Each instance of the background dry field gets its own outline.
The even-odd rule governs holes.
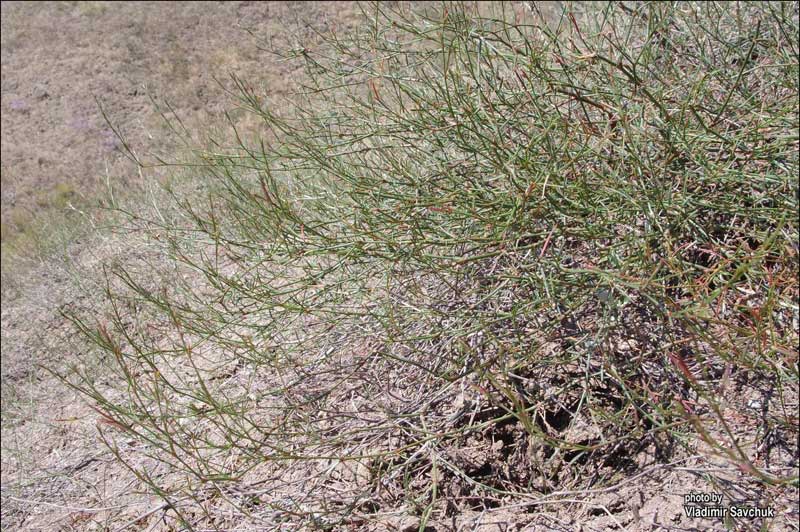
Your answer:
[[[230,411],[224,407],[204,418],[204,408],[175,401],[176,412],[184,407],[193,415],[170,411],[170,404],[162,411],[166,437],[161,448],[125,424],[133,418],[157,435],[161,420],[145,408],[125,410],[132,395],[113,368],[127,368],[125,361],[114,367],[113,356],[122,352],[110,337],[132,330],[146,339],[145,346],[169,360],[172,353],[187,350],[180,324],[169,305],[168,319],[142,309],[155,300],[131,297],[121,313],[104,294],[110,282],[112,292],[132,288],[104,274],[119,268],[138,275],[146,295],[150,287],[160,286],[166,299],[168,290],[183,290],[174,301],[199,294],[200,307],[209,311],[209,320],[218,318],[226,324],[243,316],[251,280],[247,272],[257,272],[254,285],[266,285],[265,279],[281,284],[280,268],[297,273],[305,250],[272,271],[261,263],[259,245],[273,227],[237,218],[236,214],[258,212],[257,220],[270,219],[264,202],[277,209],[264,178],[251,182],[255,193],[235,187],[225,190],[222,176],[214,186],[191,176],[192,167],[159,166],[137,168],[127,156],[132,150],[141,161],[152,163],[159,157],[180,158],[186,147],[198,148],[213,169],[235,168],[239,160],[268,155],[244,149],[245,142],[234,136],[232,125],[243,138],[249,134],[268,136],[276,133],[263,123],[279,124],[283,103],[273,116],[258,108],[263,101],[281,102],[308,74],[297,64],[278,57],[262,49],[270,43],[283,50],[304,50],[300,55],[320,60],[318,73],[330,66],[334,81],[356,72],[350,63],[343,68],[323,46],[318,31],[336,30],[344,35],[365,27],[361,11],[353,2],[2,2],[2,530],[289,530],[301,527],[340,530],[797,530],[797,350],[788,346],[797,339],[797,283],[789,278],[797,270],[796,221],[765,222],[763,234],[748,237],[732,229],[738,219],[746,234],[748,216],[736,217],[729,223],[733,236],[724,242],[736,250],[722,260],[720,251],[713,260],[702,255],[703,248],[681,264],[689,270],[701,263],[708,276],[705,283],[718,282],[727,269],[740,271],[725,259],[762,264],[767,274],[785,284],[763,284],[760,270],[727,299],[727,291],[719,299],[719,303],[747,315],[730,330],[731,345],[752,345],[769,336],[775,360],[759,358],[740,372],[737,365],[710,355],[706,374],[677,363],[644,361],[655,368],[653,381],[669,382],[682,391],[681,405],[700,409],[705,396],[692,394],[704,376],[722,391],[730,426],[715,424],[718,418],[707,425],[711,437],[704,443],[681,416],[668,416],[670,409],[679,409],[675,402],[664,408],[668,419],[658,431],[649,425],[639,438],[635,427],[610,446],[598,426],[617,436],[616,427],[645,412],[657,418],[661,410],[633,410],[615,422],[613,411],[608,419],[588,419],[580,413],[584,397],[565,408],[549,384],[568,387],[589,372],[593,357],[563,363],[567,377],[544,368],[538,373],[523,374],[530,361],[503,363],[497,373],[476,371],[475,380],[437,380],[414,367],[392,365],[409,353],[380,335],[377,322],[355,320],[335,334],[321,336],[326,342],[318,360],[304,361],[300,348],[296,366],[270,365],[257,357],[251,366],[246,356],[227,367],[228,355],[269,353],[264,338],[254,340],[264,342],[255,350],[252,335],[219,339],[221,350],[211,350],[198,383],[180,373],[195,362],[189,357],[173,366],[168,361],[158,368],[188,387],[221,386],[212,392],[244,389],[255,396],[261,394],[253,403],[255,433],[272,422],[265,413],[273,410],[289,413],[272,427],[273,432],[284,429],[298,456],[307,453],[313,458],[283,467],[254,461],[246,438],[230,443],[231,452],[223,452],[223,469],[238,472],[234,483],[224,475],[207,477],[195,491],[182,468],[198,457],[202,467],[202,452],[186,451],[187,462],[175,464],[175,472],[164,464],[182,454],[169,445],[192,432],[191,423],[186,427],[185,419],[197,421],[197,440],[190,439],[189,449],[196,441],[204,441],[211,449],[227,449],[214,429],[225,426]],[[786,177],[786,169],[796,165],[796,123],[780,115],[781,107],[798,98],[789,82],[774,87],[758,72],[797,67],[752,54],[752,61],[756,63],[747,73],[739,64],[741,51],[730,52],[719,75],[721,88],[732,86],[738,90],[740,81],[765,99],[760,114],[748,110],[717,127],[734,137],[738,127],[773,112],[782,118],[753,128],[766,137],[778,131],[751,151],[758,154],[742,164],[743,172],[771,171],[775,187],[763,189],[789,197],[796,182]],[[534,292],[503,292],[532,248],[539,259],[549,260],[547,252],[576,258],[588,270],[594,267],[588,250],[548,226],[540,235],[524,234],[513,245],[521,246],[519,255],[510,254],[505,263],[505,250],[477,256],[475,278],[491,279],[496,272],[500,280],[496,288],[486,288],[492,281],[476,283],[498,297],[465,298],[461,306],[446,307],[454,317],[465,311],[465,323],[473,318],[468,313],[483,304],[500,305],[493,311],[517,316],[501,305],[515,305]],[[601,333],[609,317],[617,320],[613,290],[591,292],[584,315],[566,316],[561,304],[549,318],[539,307],[531,321],[519,328],[526,333],[545,322],[555,323],[554,340],[542,341],[542,357],[562,351],[573,354],[577,329]],[[214,219],[214,193],[231,200],[231,218],[242,223],[243,240],[251,229],[258,244],[223,265],[203,270],[205,278],[187,268],[189,261],[175,265],[175,250],[185,243],[178,228],[190,228],[202,235],[196,256],[210,256],[237,238],[225,241],[219,235],[228,229]],[[724,493],[726,500],[775,508],[777,519],[732,522],[688,518],[683,511],[683,496],[690,491]],[[399,309],[431,306],[432,313],[398,317],[408,320],[402,333],[412,338],[425,337],[442,310],[425,298],[442,287],[409,278],[407,295],[395,287],[387,288],[389,305],[400,301]],[[374,119],[376,102],[388,101],[392,82],[420,81],[411,75],[367,86],[375,97],[361,122],[354,120],[357,141],[360,127],[374,128],[374,138],[395,139],[425,130],[426,123],[413,124],[405,131],[391,120],[397,119],[400,127],[414,113],[389,114]],[[454,210],[476,205],[503,206],[502,181],[482,184],[478,178],[474,198],[461,204],[437,190],[427,200],[427,212],[410,200],[409,219],[416,221],[420,211],[427,217],[448,216]],[[419,352],[444,359],[479,350],[475,346],[483,345],[487,354],[494,348],[493,339],[471,333],[449,343],[423,342]],[[433,96],[432,84],[415,95],[430,118],[444,112],[438,125],[416,140],[419,147],[440,135],[446,137],[455,123]],[[204,206],[208,195],[213,229],[207,221],[191,226],[193,210],[165,207],[171,200],[158,184],[168,184]],[[554,452],[531,436],[523,396],[541,392],[543,398],[536,419],[546,437],[554,435],[569,445]],[[202,307],[205,293],[212,293],[215,276],[230,275],[228,288],[245,294],[239,299],[226,302],[236,309],[234,319],[210,305]],[[570,114],[566,124],[574,138],[584,140],[599,152],[613,138],[612,131],[594,132],[589,118],[594,109],[583,110],[586,121],[573,129]],[[619,367],[637,355],[637,346],[644,346],[647,340],[608,336],[606,344],[613,360],[622,360]],[[776,309],[769,334],[754,328],[749,300]],[[65,386],[54,373],[66,373],[74,366],[84,379],[76,381],[85,390],[100,390],[97,402]],[[775,53],[785,51],[795,41],[776,31],[753,43]],[[65,315],[93,317],[86,330],[98,330],[92,347]],[[532,142],[535,123],[527,129],[508,125],[519,118],[513,112],[502,135]],[[464,99],[454,103],[466,115],[472,109],[473,85],[481,82],[480,76],[463,81]],[[753,191],[753,200],[771,216],[787,205],[776,201],[773,204],[762,198],[768,196],[758,186]],[[508,3],[507,14],[510,21],[532,16],[533,10],[525,3]],[[773,476],[768,483],[746,469],[751,462],[731,460],[733,449]],[[363,307],[382,301],[380,287],[368,286],[353,298],[365,297]],[[619,399],[598,399],[600,418],[608,410],[631,406]],[[327,420],[314,417],[330,413],[333,420],[348,419],[341,425],[345,438],[330,433]],[[558,20],[562,11],[561,2],[542,6],[543,18]],[[547,178],[541,190],[543,200],[548,187],[569,191],[570,182]],[[313,142],[303,146],[301,137],[288,153],[303,160],[300,151],[314,155]],[[644,311],[630,319],[636,334],[649,331]],[[507,237],[491,223],[475,242]],[[394,447],[374,461],[361,460],[358,453],[370,455],[373,448]],[[524,211],[529,196],[538,197],[531,183],[521,204],[510,209],[514,216]],[[468,174],[447,174],[457,168],[448,161],[443,170],[459,187]],[[312,231],[301,223],[294,236],[313,245]],[[730,109],[753,102],[731,89]],[[543,117],[548,119],[581,99],[559,102]],[[475,97],[483,117],[496,112],[490,101]],[[726,103],[714,119],[711,111],[699,109],[714,128],[728,107]],[[578,72],[594,58],[591,54],[573,54]],[[770,370],[779,367],[788,385],[775,387]],[[568,29],[575,28],[572,45],[582,36],[575,19],[560,19]],[[312,180],[304,200],[327,191]],[[286,390],[285,404],[274,403],[269,389]],[[537,486],[537,496],[517,498],[515,490]],[[625,195],[615,194],[613,185],[609,196],[592,199],[592,207]],[[383,73],[383,65],[359,65],[378,79]],[[648,135],[658,136],[647,123],[640,131],[632,128],[634,140],[639,132],[649,142]],[[386,240],[396,237],[400,223],[385,224]],[[724,166],[721,147],[704,162]],[[699,307],[708,302],[687,291],[679,303],[689,305],[694,295]],[[597,106],[603,109],[598,124],[608,117],[616,129],[617,120],[607,111],[612,105]],[[465,11],[475,16],[492,11],[487,3]],[[323,169],[336,157],[304,160]],[[319,240],[321,263],[332,246],[323,238]],[[336,201],[322,202],[319,212],[337,212]],[[641,114],[657,113],[659,106],[645,100]],[[291,314],[281,304],[269,309],[268,315]],[[304,377],[289,385],[277,381],[287,374]],[[354,458],[352,461],[316,458],[315,453]],[[421,158],[436,154],[436,149],[413,148]],[[354,63],[369,57],[370,49],[347,58]],[[787,20],[797,20],[797,3],[789,5]],[[303,188],[275,185],[273,195]],[[675,257],[692,245],[677,239]],[[340,520],[326,526],[321,508]],[[388,48],[395,44],[390,29],[381,37]],[[505,91],[523,77],[503,77]],[[426,160],[415,172],[435,168],[437,161]],[[186,312],[183,323],[191,323],[191,306],[174,306]],[[624,304],[646,308],[648,301],[627,299]],[[191,132],[186,145],[172,127]],[[359,285],[362,263],[356,263],[352,280]],[[728,455],[707,442],[726,441]],[[549,103],[522,98],[519,107]],[[349,133],[347,115],[343,113],[341,138]],[[263,268],[235,270],[249,260]],[[403,414],[390,419],[379,418],[393,408]],[[742,154],[736,146],[731,149],[732,167]],[[164,488],[168,501],[154,493],[154,484]],[[155,214],[149,221],[136,217],[140,210]],[[310,317],[304,330],[323,328]],[[120,207],[134,216],[122,216],[106,207]],[[317,447],[309,443],[317,434],[326,434]],[[225,142],[209,146],[206,133]],[[381,180],[357,190],[379,190]],[[520,345],[540,340],[535,331]],[[359,201],[344,202],[341,213],[353,204],[358,211]],[[592,191],[604,191],[606,183],[600,179]],[[248,83],[235,88],[234,74]],[[698,145],[715,142],[698,134]],[[484,90],[482,94],[497,97],[502,91]],[[383,204],[356,214],[379,212]],[[387,219],[392,219],[405,205],[394,208]],[[610,92],[599,90],[592,97],[606,97]],[[523,390],[518,398],[508,382]],[[442,6],[420,6],[434,13]],[[563,61],[555,52],[545,60]],[[342,100],[326,102],[336,110]],[[146,383],[148,367],[138,374]],[[357,161],[370,170],[368,158]],[[584,487],[602,477],[596,488]],[[360,196],[367,205],[375,196]],[[768,294],[763,300],[758,299],[764,286]],[[478,369],[489,368],[499,355]],[[240,430],[236,416],[230,428]],[[359,154],[376,148],[360,146]],[[567,211],[576,202],[558,206]],[[501,331],[512,339],[516,331]],[[109,124],[118,129],[125,146]],[[207,317],[197,314],[198,325]],[[608,167],[598,174],[613,174]],[[427,189],[424,182],[414,193]],[[624,87],[623,76],[614,79]],[[346,176],[355,182],[363,176]],[[439,225],[423,228],[435,232]],[[304,108],[310,115],[319,109]],[[782,479],[794,475],[794,483]],[[631,101],[642,94],[635,90]]]
[[[229,73],[254,75],[253,82],[262,82],[271,93],[284,94],[298,71],[257,50],[256,40],[245,32],[250,29],[261,39],[288,38],[286,29],[293,28],[291,39],[313,41],[312,33],[305,25],[313,21],[319,29],[354,23],[357,10],[350,5],[276,3],[261,5],[245,2],[168,4],[83,2],[26,3],[5,2],[2,8],[3,31],[2,42],[2,235],[4,245],[25,248],[42,245],[42,238],[58,229],[62,217],[71,216],[84,204],[95,204],[109,185],[124,191],[141,179],[123,164],[119,141],[102,116],[97,102],[106,108],[110,122],[124,125],[124,134],[139,151],[169,151],[162,121],[149,98],[168,103],[189,127],[207,122],[226,108],[223,94],[213,76],[225,81]]]

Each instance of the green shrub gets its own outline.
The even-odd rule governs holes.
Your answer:
[[[796,471],[767,466],[755,450],[767,433],[797,454],[798,222],[798,4],[652,4],[573,7],[551,17],[522,5],[447,5],[412,12],[382,4],[365,9],[372,21],[356,36],[328,35],[326,49],[275,50],[306,65],[308,78],[287,107],[232,77],[240,107],[260,117],[265,128],[259,139],[235,132],[233,146],[220,140],[183,167],[200,177],[175,197],[180,215],[149,220],[150,231],[170,257],[168,268],[115,268],[108,293],[115,310],[97,327],[87,318],[73,317],[127,388],[95,382],[77,367],[69,382],[95,400],[105,422],[122,434],[104,433],[110,446],[180,512],[180,501],[226,497],[235,499],[239,511],[271,523],[296,519],[318,526],[333,526],[404,502],[426,519],[563,490],[610,484],[637,470],[632,457],[651,451],[664,462],[699,443],[765,484],[797,483]],[[754,411],[744,385],[772,389],[765,405]]]

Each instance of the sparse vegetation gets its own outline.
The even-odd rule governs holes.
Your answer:
[[[167,514],[184,528],[227,529],[242,521],[264,530],[291,527],[342,529],[376,525],[399,513],[416,517],[413,527],[445,526],[461,513],[511,509],[521,513],[629,482],[645,472],[701,455],[709,484],[742,483],[762,506],[796,500],[798,471],[798,3],[578,4],[549,15],[534,6],[457,4],[415,9],[391,3],[364,6],[369,23],[355,34],[324,33],[325,47],[267,48],[285,60],[303,63],[308,78],[286,104],[233,75],[227,84],[239,108],[264,125],[260,134],[240,132],[232,118],[230,132],[199,146],[177,120],[171,130],[196,147],[191,158],[158,163],[176,171],[166,199],[153,210],[121,208],[131,230],[142,231],[169,261],[129,261],[108,267],[107,315],[67,314],[93,347],[91,362],[78,361],[62,379],[91,400],[102,422],[101,436],[120,462],[165,502],[141,520]]]

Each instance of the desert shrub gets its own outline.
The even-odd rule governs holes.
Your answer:
[[[295,520],[322,527],[359,522],[401,504],[425,518],[546,498],[550,494],[612,484],[640,469],[642,455],[666,464],[686,447],[720,456],[757,482],[776,485],[797,483],[796,471],[768,461],[769,447],[797,456],[798,226],[797,3],[575,5],[556,14],[542,14],[536,6],[449,4],[418,9],[380,4],[364,8],[370,20],[357,35],[328,34],[325,49],[271,49],[306,66],[307,78],[287,106],[234,76],[229,85],[240,107],[264,122],[260,136],[238,132],[210,144],[180,168],[193,177],[191,191],[174,192],[175,216],[133,217],[162,246],[169,265],[110,268],[108,297],[115,311],[96,322],[84,316],[72,317],[122,383],[97,382],[77,366],[68,381],[96,402],[107,442],[138,476],[152,485],[187,524],[200,518],[198,500],[218,499],[264,524]]]

